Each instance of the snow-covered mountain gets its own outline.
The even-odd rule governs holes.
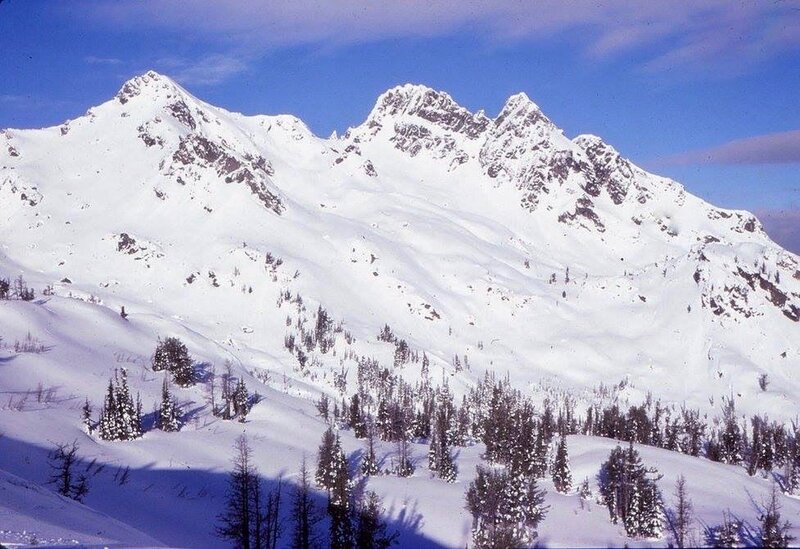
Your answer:
[[[3,260],[7,274],[30,273],[38,284],[53,284],[57,295],[95,295],[112,308],[174,316],[231,347],[265,355],[257,364],[292,371],[294,358],[282,350],[286,314],[274,305],[285,289],[322,305],[359,340],[372,342],[385,322],[414,347],[434,356],[447,372],[454,355],[467,355],[473,377],[486,369],[510,374],[521,387],[547,378],[582,386],[629,377],[636,388],[657,389],[664,397],[703,403],[712,395],[759,394],[759,407],[792,415],[800,386],[792,374],[799,361],[800,267],[797,257],[771,242],[751,213],[718,209],[685,191],[679,183],[644,172],[596,136],[580,136],[570,141],[523,93],[510,98],[495,119],[460,107],[449,95],[420,86],[404,85],[382,94],[366,121],[340,138],[320,139],[293,116],[242,116],[202,103],[165,76],[150,72],[127,82],[114,99],[59,127],[40,130],[6,130],[0,138]],[[760,395],[756,377],[766,371],[782,394]]]
[[[800,395],[800,260],[770,240],[752,213],[719,209],[688,193],[679,183],[641,170],[599,137],[583,135],[570,139],[523,93],[511,97],[496,117],[462,108],[448,94],[417,85],[398,86],[381,95],[365,122],[340,136],[321,139],[293,116],[243,116],[203,103],[165,76],[150,71],[127,82],[113,99],[58,127],[36,130],[3,130],[0,139],[0,276],[22,276],[39,291],[51,285],[46,298],[32,304],[0,302],[1,334],[6,344],[33,334],[54,351],[0,361],[0,391],[16,396],[43,382],[65,394],[64,404],[26,417],[3,411],[0,428],[18,441],[45,446],[58,432],[80,434],[79,407],[86,395],[99,401],[114,366],[146,362],[158,336],[179,335],[199,360],[220,365],[228,358],[252,383],[269,385],[269,412],[256,413],[251,429],[293,460],[314,449],[322,428],[297,439],[292,429],[273,425],[277,414],[313,431],[311,398],[356,375],[355,357],[372,357],[416,380],[419,367],[395,361],[395,347],[377,338],[385,324],[414,351],[429,355],[433,379],[447,379],[458,394],[491,370],[525,391],[567,390],[579,395],[605,383],[635,400],[650,391],[663,400],[711,410],[733,393],[741,410],[787,420],[795,416]],[[303,354],[285,343],[288,336],[301,337],[319,306],[343,329],[330,351]],[[194,441],[182,458],[188,466],[224,467],[235,427],[228,427],[222,443],[204,445],[202,418],[196,432],[177,435]],[[167,443],[149,439],[125,452],[99,447],[96,454],[145,469]],[[198,545],[202,537],[181,538],[168,529],[148,531],[136,516],[131,524],[166,543]],[[161,382],[142,373],[136,389],[156,400]],[[429,531],[438,542],[463,546],[466,533]],[[270,474],[295,471],[287,456],[263,467]],[[388,479],[383,494],[392,494],[395,517],[406,503]],[[4,457],[0,467],[22,476],[36,476]],[[204,396],[198,388],[184,397],[199,404]],[[758,387],[761,373],[771,380],[767,392]],[[554,529],[555,543],[587,543],[586,539],[559,540]],[[116,315],[123,305],[130,316],[125,322]],[[156,467],[169,467],[161,454]]]

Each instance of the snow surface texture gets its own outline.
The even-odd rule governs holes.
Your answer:
[[[0,132],[0,276],[23,276],[38,291],[35,302],[0,301],[0,465],[3,487],[47,481],[46,454],[53,444],[79,440],[82,458],[105,465],[93,478],[86,508],[64,502],[58,513],[46,511],[60,500],[37,489],[0,499],[0,543],[24,541],[22,531],[64,543],[149,545],[147,535],[167,545],[212,546],[214,517],[221,509],[233,439],[244,430],[249,434],[262,475],[294,477],[303,454],[312,459],[324,427],[311,402],[322,390],[335,396],[334,375],[345,370],[351,390],[355,385],[353,353],[392,365],[394,346],[376,340],[383,324],[431,358],[432,379],[447,379],[458,395],[491,370],[529,393],[571,392],[579,400],[601,384],[617,387],[620,398],[636,401],[650,391],[663,400],[718,411],[722,396],[736,395],[738,411],[791,420],[796,414],[800,382],[793,374],[800,362],[800,260],[768,239],[751,213],[718,209],[686,192],[678,183],[642,171],[596,136],[567,137],[523,94],[511,97],[496,118],[465,110],[444,93],[408,84],[383,93],[365,122],[341,136],[321,140],[292,116],[242,116],[202,103],[166,77],[150,72],[127,82],[115,98],[56,128]],[[80,429],[80,407],[87,396],[98,408],[113,369],[126,366],[133,390],[141,393],[146,413],[159,400],[162,376],[146,368],[158,338],[180,336],[203,369],[229,362],[263,398],[244,424],[218,421],[209,414],[206,386],[175,390],[191,421],[180,433],[148,432],[143,439],[124,443],[97,442]],[[380,477],[368,483],[380,493],[405,546],[465,546],[470,524],[462,498],[482,448],[461,450],[459,482],[450,486],[431,478],[422,465],[411,479]],[[713,526],[727,506],[752,525],[769,484],[736,468],[643,447],[644,461],[661,469],[665,493],[682,471],[702,521]],[[552,508],[540,531],[546,545],[620,545],[627,540],[598,505],[581,511],[577,495],[560,496],[546,483]],[[355,337],[351,344],[340,335],[332,352],[315,354],[304,369],[282,343],[302,315],[310,317],[320,304]],[[574,478],[593,478],[614,442],[601,439],[570,437]],[[29,334],[47,348],[42,353],[16,353],[12,347]],[[95,511],[109,515],[92,533],[80,527]],[[307,313],[280,298],[285,291],[304,297]],[[798,504],[786,499],[784,516],[799,525]],[[406,365],[402,372],[410,381],[419,377],[419,365]],[[343,444],[352,453],[363,445],[347,434]],[[120,485],[119,470],[130,467],[130,480]],[[757,382],[762,372],[770,377],[767,392]],[[125,321],[117,313],[122,305],[130,315]],[[54,296],[40,296],[48,284]]]

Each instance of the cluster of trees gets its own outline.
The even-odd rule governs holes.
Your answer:
[[[22,275],[20,275],[12,281],[7,278],[0,277],[0,299],[17,299],[25,301],[32,301],[35,297],[35,292],[33,288],[29,288]]]
[[[239,422],[244,422],[251,408],[253,401],[257,399],[256,395],[251,396],[245,384],[243,379],[240,378],[234,382],[234,377],[232,373],[232,367],[230,363],[226,361],[225,372],[222,376],[221,383],[221,403],[216,400],[216,374],[212,372],[210,377],[211,385],[210,389],[212,414],[217,417],[227,420],[238,418]]]
[[[142,436],[142,406],[138,393],[135,402],[132,396],[127,381],[127,373],[125,369],[115,370],[114,377],[110,379],[103,406],[101,410],[98,425],[99,437],[104,440],[129,440],[136,439]]]
[[[774,421],[763,415],[754,415],[748,420],[737,414],[734,397],[724,398],[721,417],[710,418],[701,415],[699,411],[683,407],[678,411],[648,397],[642,405],[632,406],[624,413],[615,402],[604,407],[598,405],[588,408],[586,420],[579,420],[573,429],[566,421],[567,432],[575,432],[650,445],[694,456],[703,456],[713,461],[744,466],[752,477],[760,471],[769,472],[782,469],[785,481],[783,487],[787,493],[796,494],[800,492],[800,425],[792,423],[788,425]],[[558,424],[563,423],[559,416]]]
[[[82,408],[83,423],[90,434],[97,428],[99,438],[105,440],[133,440],[143,435],[142,404],[138,394],[134,400],[128,385],[127,370],[115,370],[114,376],[110,380],[99,419],[95,424],[92,419],[92,406],[87,398]],[[168,337],[163,341],[159,339],[152,361],[153,371],[164,371],[168,373],[163,382],[160,402],[155,404],[154,427],[166,432],[179,431],[184,420],[181,408],[176,400],[171,383],[184,387],[196,382],[192,359],[185,344],[175,337]],[[236,380],[232,374],[231,364],[227,364],[221,385],[221,403],[216,401],[215,375],[211,373],[211,406],[213,415],[228,420],[236,418],[243,423],[258,395],[251,395],[242,378]]]
[[[599,477],[599,488],[602,499],[609,511],[610,518],[613,523],[622,522],[629,537],[658,538],[664,530],[663,498],[656,482],[659,478],[655,469],[650,469],[644,466],[638,453],[630,442],[628,449],[624,450],[619,446],[613,450],[607,460],[601,467]]]
[[[325,354],[331,351],[335,344],[337,334],[343,334],[346,341],[351,344],[354,340],[350,333],[344,330],[342,322],[335,322],[328,312],[320,305],[315,313],[312,326],[308,326],[309,322],[305,314],[306,308],[300,294],[292,295],[290,291],[286,290],[281,295],[278,301],[279,308],[283,302],[288,302],[296,305],[298,317],[293,322],[291,316],[287,316],[286,326],[295,329],[284,337],[284,346],[290,353],[294,354],[298,362],[301,372],[305,371],[308,361],[308,354],[317,349],[320,353]]]
[[[187,387],[195,384],[195,375],[193,361],[190,356],[186,345],[176,337],[168,337],[163,340],[159,339],[152,360],[152,367],[153,371],[167,371],[172,375],[174,383],[181,387]]]
[[[513,547],[526,547],[532,545],[537,536],[537,528],[547,511],[544,505],[544,491],[539,489],[535,478],[510,468],[502,468],[478,466],[475,480],[470,485],[466,494],[467,509],[473,517],[472,534],[473,544],[478,548]]]
[[[217,535],[235,542],[236,546],[245,549],[275,549],[283,531],[280,518],[282,487],[280,480],[272,490],[265,490],[263,481],[253,461],[252,451],[245,434],[236,439],[233,467],[228,480],[228,490],[225,509],[218,517]]]
[[[398,534],[390,531],[381,516],[382,504],[375,492],[367,492],[359,497],[354,494],[353,485],[347,466],[347,462],[336,435],[329,429],[324,435],[318,458],[317,483],[327,493],[327,504],[324,509],[318,502],[319,496],[312,487],[310,475],[304,459],[300,468],[298,481],[291,491],[291,500],[287,517],[282,508],[283,485],[280,479],[272,490],[265,491],[264,484],[253,461],[252,451],[244,434],[237,439],[225,508],[218,518],[217,532],[219,536],[230,540],[238,547],[246,549],[273,549],[284,542],[286,521],[290,529],[288,543],[292,548],[306,549],[322,545],[321,523],[328,516],[328,545],[335,549],[386,549],[397,541]]]
[[[355,546],[360,548],[376,547],[385,548],[393,544],[397,537],[397,533],[389,533],[386,524],[380,519],[381,507],[380,501],[376,494],[368,492],[360,498],[355,498],[353,492],[353,482],[345,453],[342,449],[338,434],[334,434],[333,429],[329,428],[323,435],[318,453],[315,479],[318,486],[327,492],[327,512],[330,522],[330,544],[332,548],[347,548]]]

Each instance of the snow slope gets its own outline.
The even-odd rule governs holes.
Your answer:
[[[4,131],[0,140],[0,276],[23,275],[38,292],[50,284],[54,294],[31,303],[0,301],[0,407],[0,469],[39,485],[46,480],[45,455],[55,442],[79,441],[85,458],[105,465],[86,503],[168,545],[212,546],[213,519],[220,510],[231,445],[242,429],[253,439],[261,471],[271,479],[294,474],[303,455],[313,456],[323,429],[311,402],[322,390],[334,394],[334,375],[344,370],[353,389],[356,356],[372,356],[390,366],[395,348],[376,339],[383,324],[432,358],[432,379],[447,379],[458,394],[491,369],[529,392],[570,391],[580,398],[599,384],[626,381],[620,397],[635,401],[650,391],[663,400],[711,409],[733,392],[740,410],[786,420],[796,414],[800,385],[794,372],[800,361],[800,262],[768,239],[751,213],[718,209],[689,194],[677,183],[642,171],[594,135],[569,139],[523,94],[511,97],[496,118],[464,109],[445,93],[407,84],[384,93],[365,122],[341,137],[317,138],[294,116],[242,116],[205,104],[164,76],[149,72],[126,83],[115,98],[56,128]],[[126,367],[147,412],[160,396],[161,377],[146,368],[157,338],[178,335],[205,369],[226,361],[265,397],[242,427],[209,416],[206,386],[178,390],[192,420],[178,435],[153,431],[130,443],[97,442],[80,429],[79,410],[86,396],[97,405],[115,368]],[[374,481],[407,545],[463,546],[470,530],[462,496],[481,451],[478,446],[462,451],[460,482],[446,486],[421,471],[412,479],[380,478]],[[769,485],[717,464],[646,449],[670,483],[679,470],[697,470],[698,505],[709,523],[720,521],[717,488],[702,479],[716,477],[731,489],[730,506],[753,520],[747,493],[760,494]],[[541,532],[548,545],[595,544],[601,538],[617,545],[625,541],[599,508],[577,514],[587,529],[567,529],[579,500],[550,494],[553,509]],[[299,334],[298,323],[311,322],[319,304],[354,338],[339,334],[332,352],[313,351],[306,368],[283,346],[286,334]],[[570,439],[574,469],[591,478],[609,449],[605,440]],[[14,353],[9,346],[31,334],[49,349],[41,354]],[[131,467],[131,481],[120,487],[113,477],[120,468]],[[47,402],[37,402],[37,384],[55,390]],[[763,372],[772,380],[768,392],[759,389],[756,377]],[[419,376],[418,365],[408,364],[401,370],[410,380]],[[303,297],[304,307],[284,299],[286,292]],[[361,443],[345,436],[347,450],[358,451]],[[117,313],[122,305],[130,315],[125,321]]]

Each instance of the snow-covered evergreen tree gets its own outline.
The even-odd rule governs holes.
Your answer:
[[[720,447],[720,456],[723,463],[736,464],[742,463],[742,451],[743,441],[741,432],[736,414],[734,398],[730,397],[725,402],[723,410],[723,421],[722,430],[719,437]]]
[[[378,462],[375,450],[375,429],[373,425],[368,425],[365,446],[364,456],[361,463],[361,473],[365,476],[373,476],[379,474],[379,469]]]
[[[629,537],[657,537],[661,535],[664,526],[663,507],[663,499],[654,478],[655,471],[646,469],[632,443],[627,450],[617,447],[611,453],[607,461],[601,466],[600,479],[600,492],[604,502],[609,510],[611,521],[615,523],[622,521]]]
[[[741,523],[731,518],[730,510],[723,513],[723,523],[719,526],[713,529],[711,533],[711,540],[713,547],[728,548],[735,548],[741,546],[742,538],[740,532],[742,527]]]
[[[180,430],[180,424],[179,419],[180,413],[174,398],[170,390],[168,378],[165,378],[162,385],[162,394],[161,401],[158,413],[158,420],[157,425],[162,431],[169,432],[174,432]]]
[[[546,514],[544,504],[544,492],[538,488],[535,478],[526,475],[512,474],[506,469],[493,468],[478,466],[476,476],[466,492],[467,507],[473,518],[472,537],[475,547],[524,547],[532,545],[537,536],[537,527]]]
[[[397,441],[396,448],[397,448],[396,455],[397,460],[394,473],[401,477],[408,477],[414,474],[415,468],[412,458],[411,449],[407,440],[402,439]]]
[[[140,398],[134,403],[127,382],[127,371],[123,368],[119,373],[115,373],[115,378],[110,380],[103,407],[100,412],[99,429],[100,438],[106,440],[130,440],[138,438],[142,435],[141,419],[142,415]]]
[[[321,443],[318,450],[317,463],[315,478],[317,485],[329,491],[332,489],[336,473],[335,468],[335,457],[341,450],[338,436],[334,434],[333,429],[329,427],[323,435]]]
[[[247,414],[248,414],[250,404],[248,391],[243,380],[240,378],[237,383],[231,397],[234,414],[239,417],[239,421],[244,422]]]
[[[330,519],[330,545],[332,549],[351,549],[353,541],[353,528],[351,514],[351,495],[352,489],[346,457],[342,450],[337,437],[332,458],[330,471],[332,476],[330,486],[328,490],[328,512]]]
[[[556,453],[552,471],[552,477],[556,490],[561,493],[569,493],[572,488],[572,476],[570,468],[569,460],[566,441],[566,437],[562,436],[559,442]]]
[[[773,484],[769,502],[765,507],[760,519],[760,528],[761,546],[767,548],[783,548],[788,547],[795,538],[789,534],[792,525],[787,521],[783,521],[781,517],[777,486]]]
[[[92,417],[93,409],[87,397],[83,406],[82,407],[82,422],[85,428],[87,433],[92,434],[93,430],[93,424]]]

